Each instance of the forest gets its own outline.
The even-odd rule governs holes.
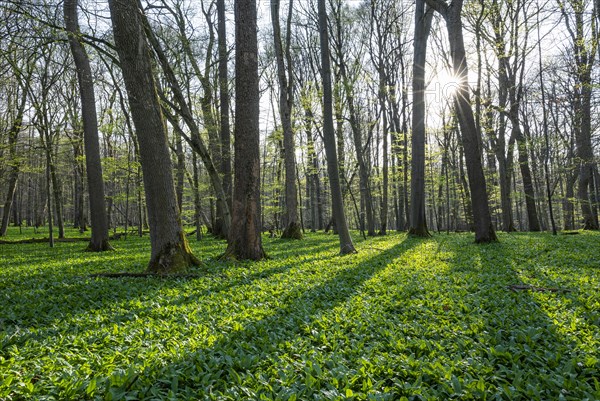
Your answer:
[[[600,177],[598,166],[600,150],[600,0],[107,0],[0,0],[0,400],[154,400],[158,399],[273,400],[499,400],[600,400],[600,239],[599,235]]]

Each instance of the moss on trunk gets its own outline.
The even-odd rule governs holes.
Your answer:
[[[164,245],[160,251],[151,259],[146,270],[147,273],[151,273],[161,275],[178,274],[186,271],[192,266],[199,266],[201,263],[199,259],[193,255],[186,237],[183,232],[180,235],[180,240],[176,243],[171,243]]]
[[[303,238],[302,230],[300,225],[296,222],[294,221],[289,224],[288,225],[283,232],[281,238],[288,239],[295,239],[299,240]]]

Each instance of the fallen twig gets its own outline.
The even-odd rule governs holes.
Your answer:
[[[506,287],[509,289],[516,292],[517,291],[523,291],[546,292],[571,292],[572,290],[565,288],[552,288],[540,287],[536,287],[532,285],[522,284],[513,284]]]
[[[46,237],[44,238],[33,238],[18,240],[0,240],[0,244],[23,244],[44,243],[48,243],[50,239]],[[88,242],[92,239],[88,237],[75,237],[73,238],[55,238],[54,241],[56,242],[65,243],[84,242]],[[123,233],[117,233],[109,236],[109,240],[118,240],[127,235]]]
[[[154,278],[162,278],[175,279],[182,278],[186,279],[193,278],[200,278],[205,276],[198,274],[191,274],[193,273],[185,274],[160,274],[145,272],[136,273],[130,272],[121,272],[119,273],[94,273],[89,275],[89,277],[95,277],[118,278],[128,278],[126,277],[135,278],[145,278],[149,277]]]

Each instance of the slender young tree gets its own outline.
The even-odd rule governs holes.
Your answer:
[[[104,187],[100,154],[96,108],[93,79],[88,55],[84,46],[80,41],[80,30],[78,21],[77,0],[64,0],[64,18],[71,51],[75,64],[79,86],[79,91],[81,100],[86,168],[88,185],[91,223],[91,238],[86,250],[95,252],[104,251],[113,249],[109,243],[108,224],[106,209]]]
[[[172,165],[168,146],[166,125],[161,110],[151,65],[150,50],[145,37],[141,13],[136,0],[110,0],[109,4],[116,47],[120,62],[139,145],[140,160],[142,166],[147,205],[151,244],[151,256],[147,272],[159,274],[169,274],[183,271],[192,265],[200,264],[198,259],[192,254],[182,227],[176,197],[172,171]]]
[[[277,67],[277,74],[279,86],[279,111],[283,132],[283,147],[285,171],[285,201],[286,199],[285,227],[282,234],[282,238],[298,239],[302,239],[302,233],[298,218],[298,202],[297,198],[295,150],[294,138],[294,134],[291,117],[293,100],[293,82],[291,74],[287,76],[284,58],[284,48],[282,43],[281,30],[279,18],[280,0],[271,0],[271,14],[275,55]],[[289,56],[290,47],[289,47],[291,35],[291,11],[293,8],[293,2],[290,2],[289,7],[290,13],[288,16],[288,28],[286,34],[286,43],[285,50]],[[291,72],[292,67],[289,62],[290,58],[288,57],[287,71]]]
[[[10,216],[16,192],[18,179],[21,166],[17,153],[17,147],[19,135],[22,129],[23,119],[27,103],[28,93],[28,89],[31,82],[32,70],[30,65],[27,66],[26,71],[22,71],[15,63],[16,59],[10,60],[12,72],[18,79],[15,96],[18,97],[16,108],[16,112],[11,125],[8,131],[8,147],[10,167],[8,173],[8,184],[0,228],[0,236],[5,236],[7,232]]]
[[[340,252],[342,255],[356,252],[349,232],[344,209],[337,158],[335,134],[333,120],[333,115],[331,73],[327,17],[325,0],[318,0],[318,14],[320,38],[321,62],[321,70],[323,85],[323,136],[324,144],[327,160],[327,166],[331,192],[333,215],[339,236],[340,242]]]
[[[222,175],[222,186],[226,196],[226,201],[230,212],[232,208],[232,182],[231,159],[231,138],[229,113],[230,103],[229,89],[228,68],[228,55],[226,34],[225,4],[224,0],[217,0],[217,26],[218,54],[219,58],[218,65],[219,92],[220,108],[220,127],[221,149],[221,162],[220,171]]]
[[[235,0],[235,36],[236,40],[235,59],[235,89],[234,168],[234,182],[232,224],[235,229],[230,230],[228,246],[224,256],[239,259],[261,260],[266,256],[262,246],[261,233],[260,174],[259,123],[259,105],[260,101],[258,67],[257,19],[256,0]]]

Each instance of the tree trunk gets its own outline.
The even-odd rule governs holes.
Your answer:
[[[523,184],[526,204],[526,208],[528,219],[528,225],[529,231],[535,232],[540,231],[540,225],[536,207],[535,194],[533,182],[529,165],[527,146],[527,144],[520,127],[518,119],[511,119],[515,139],[516,139],[518,151],[518,158]]]
[[[228,245],[225,256],[240,259],[260,260],[266,256],[262,246],[261,235],[259,124],[259,90],[256,0],[235,0],[235,36],[236,40],[235,57],[235,99],[234,160],[234,179],[233,210],[232,227],[236,228],[230,231]]]
[[[411,189],[411,227],[408,233],[421,237],[430,237],[426,221],[425,198],[425,69],[427,46],[427,40],[429,35],[433,14],[432,10],[425,6],[424,0],[417,0],[415,11],[414,49],[413,68],[413,99],[412,132]]]
[[[88,185],[91,223],[91,239],[86,250],[97,252],[114,249],[109,245],[108,234],[108,222],[106,210],[103,178],[99,144],[95,97],[91,69],[87,53],[80,40],[80,32],[77,11],[77,0],[64,0],[64,15],[66,28],[69,33],[69,41],[71,50],[75,63],[78,79],[82,110],[85,156]]]
[[[7,192],[3,212],[2,221],[0,227],[0,236],[5,236],[7,231],[11,209],[15,195],[20,168],[20,164],[17,158],[17,145],[19,132],[22,128],[23,117],[25,109],[27,97],[27,90],[24,89],[17,109],[17,113],[8,134],[8,144],[10,167]]]
[[[217,6],[218,30],[217,34],[218,40],[218,47],[219,63],[218,67],[219,87],[220,111],[220,128],[221,150],[221,161],[220,170],[222,177],[222,185],[226,198],[226,202],[230,211],[232,208],[232,181],[231,158],[231,140],[229,112],[230,105],[228,71],[228,54],[226,36],[225,0],[217,0]]]
[[[185,173],[185,154],[183,148],[183,142],[181,136],[176,134],[175,137],[175,151],[177,159],[176,172],[176,192],[178,208],[181,214],[183,211],[182,207],[183,205],[184,181]]]
[[[462,135],[462,140],[465,152],[465,158],[470,189],[473,212],[475,235],[475,243],[485,243],[497,241],[490,214],[485,177],[481,160],[480,138],[477,129],[471,105],[468,81],[468,71],[464,41],[461,15],[463,0],[454,0],[449,6],[441,0],[425,0],[429,4],[442,14],[446,22],[450,46],[451,57],[454,69],[454,74],[459,81],[454,100],[456,110]]]
[[[359,172],[359,179],[361,198],[361,207],[364,211],[366,216],[366,226],[368,235],[373,237],[376,233],[373,211],[373,203],[369,180],[369,174],[365,156],[361,128],[357,111],[355,105],[353,85],[348,74],[342,42],[341,25],[341,18],[339,15],[336,21],[338,35],[337,46],[337,58],[339,69],[339,74],[342,80],[347,102],[350,125],[352,132]],[[342,129],[338,129],[339,140],[343,141]],[[341,111],[337,121],[342,122]],[[339,154],[341,159],[343,154]]]
[[[57,175],[56,166],[54,162],[54,158],[52,158],[52,163],[50,163],[50,175],[52,182],[53,193],[55,210],[56,216],[56,223],[58,230],[58,238],[61,239],[65,238],[64,227],[63,210],[62,193],[60,180],[59,180]]]
[[[323,135],[324,143],[327,159],[327,166],[332,198],[333,218],[339,234],[340,244],[340,254],[356,253],[348,228],[345,214],[339,174],[335,135],[333,121],[332,92],[330,57],[326,7],[325,0],[318,0],[319,31],[321,55],[321,68],[323,84]]]
[[[142,13],[141,17],[141,23],[148,39],[158,58],[161,66],[174,97],[179,107],[178,113],[180,114],[190,131],[191,137],[179,130],[180,134],[192,148],[201,158],[210,178],[211,183],[216,195],[216,200],[219,207],[223,212],[221,218],[222,235],[228,235],[231,224],[231,216],[226,197],[222,184],[222,179],[200,134],[200,129],[195,119],[191,109],[176,78],[175,74],[154,33],[151,28],[146,16]],[[192,65],[196,74],[204,83],[203,85],[206,92],[206,83],[205,76],[208,73],[202,74],[196,62],[192,61]],[[170,123],[177,129],[178,125],[176,118],[168,113],[166,108],[163,108]],[[190,61],[193,60],[193,55],[186,38],[182,42],[184,45],[184,49],[190,56]],[[215,129],[214,120],[212,120],[212,113],[209,113],[210,121],[208,121],[208,129]],[[180,26],[180,33],[184,38],[185,30],[181,32],[184,27]],[[158,93],[164,101],[168,101],[165,97],[163,93]]]
[[[196,240],[199,241],[202,239],[202,235],[201,214],[202,213],[201,206],[201,201],[199,189],[199,173],[197,157],[195,153],[192,153],[193,176],[192,181],[192,188],[194,192],[194,221],[196,233]]]
[[[594,212],[592,202],[594,187],[593,179],[595,166],[591,136],[592,132],[591,123],[592,71],[598,49],[598,44],[586,39],[586,24],[583,20],[588,11],[580,2],[571,0],[572,12],[568,16],[563,4],[561,10],[567,22],[573,42],[575,63],[574,69],[576,82],[574,91],[575,95],[574,120],[575,129],[576,153],[579,160],[578,194],[583,220],[583,228],[587,230],[599,230],[598,216]],[[597,41],[598,32],[594,30],[592,40]],[[576,25],[574,31],[570,25],[571,18]],[[597,10],[593,10],[592,18],[596,17]]]
[[[192,254],[181,224],[172,174],[172,167],[167,140],[167,130],[161,111],[152,71],[149,49],[145,39],[141,13],[135,0],[110,0],[109,4],[116,47],[128,95],[132,116],[136,129],[145,188],[150,230],[151,256],[147,271],[158,274],[167,274],[185,271],[189,266],[199,264],[198,259]]]
[[[298,205],[296,181],[296,171],[295,152],[294,135],[291,118],[293,99],[292,76],[290,73],[289,80],[286,74],[286,70],[279,17],[279,0],[271,0],[271,14],[273,29],[273,36],[279,88],[279,112],[283,129],[285,176],[285,202],[286,210],[285,227],[282,234],[282,238],[301,239],[302,235],[301,227],[298,221]],[[286,43],[289,43],[289,37],[291,33],[288,28]],[[291,65],[287,65],[288,69],[291,73]],[[294,5],[289,4],[290,11]],[[289,52],[289,47],[285,50]]]

